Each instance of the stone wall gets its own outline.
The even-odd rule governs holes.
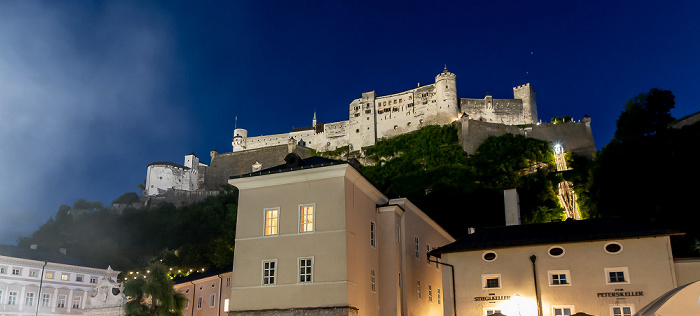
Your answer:
[[[584,118],[584,120],[577,122],[554,124],[542,124],[523,127],[514,126],[485,122],[463,118],[458,125],[459,127],[459,140],[465,152],[469,154],[474,154],[481,143],[491,136],[499,136],[507,133],[524,136],[547,141],[553,144],[560,144],[568,152],[573,152],[591,158],[596,151],[592,133],[590,126],[590,118]]]
[[[526,124],[523,109],[523,101],[519,99],[493,99],[490,95],[485,98],[481,99],[460,98],[460,104],[461,112],[467,114],[469,119],[480,121],[510,125],[515,125]]]
[[[178,207],[200,202],[205,200],[208,196],[214,196],[218,194],[218,190],[203,191],[203,190],[194,191],[172,190],[167,190],[156,196],[145,196],[141,198],[144,206],[156,205],[162,202],[171,203]]]
[[[247,150],[243,151],[217,154],[213,157],[211,163],[206,169],[204,179],[204,190],[217,190],[223,185],[227,184],[230,176],[238,175],[253,172],[252,167],[256,162],[261,164],[261,169],[265,169],[285,163],[284,158],[290,151],[290,146],[286,144]],[[296,153],[302,158],[307,158],[311,156],[311,149],[306,147],[296,146],[292,146],[292,152]]]
[[[248,311],[232,311],[227,314],[230,316],[358,316],[359,312],[357,308],[351,307],[320,307],[316,308],[284,309]]]

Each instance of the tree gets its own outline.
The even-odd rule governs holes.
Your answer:
[[[627,101],[625,108],[620,115],[617,121],[617,129],[615,133],[614,139],[620,142],[632,141],[640,138],[644,136],[655,135],[665,132],[668,126],[674,119],[669,112],[675,105],[674,97],[671,91],[653,88],[647,93],[641,93],[635,97]]]
[[[125,308],[126,315],[145,316],[151,316],[182,315],[187,300],[184,295],[174,290],[172,281],[168,275],[166,267],[161,264],[155,264],[150,266],[146,277],[136,277],[125,282],[124,293],[129,299]]]

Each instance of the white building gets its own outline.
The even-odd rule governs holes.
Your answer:
[[[388,199],[347,163],[316,157],[306,159],[286,159],[290,164],[232,178],[229,183],[239,188],[239,203],[236,232],[236,245],[230,310],[229,315],[364,315],[443,315],[443,302],[442,266],[428,261],[427,251],[453,241],[452,237],[407,199]]]
[[[200,162],[198,157],[193,153],[186,155],[184,165],[180,165],[167,162],[157,162],[149,164],[147,168],[146,187],[144,191],[144,195],[150,196],[162,194],[169,189],[185,191],[196,191],[199,187],[200,178],[198,171],[199,167],[206,167],[207,165]]]
[[[0,316],[21,315],[93,315],[115,316],[123,314],[122,306],[125,302],[120,286],[115,282],[119,271],[114,271],[109,267],[105,269],[93,267],[86,263],[66,255],[64,250],[55,253],[34,249],[22,249],[10,246],[1,246],[0,251]]]
[[[673,230],[652,229],[646,226],[615,219],[601,219],[499,227],[484,228],[453,243],[435,250],[431,254],[441,257],[443,262],[454,266],[454,274],[444,273],[445,283],[455,281],[455,290],[445,288],[446,315],[490,315],[499,312],[505,315],[546,316],[572,315],[578,312],[601,316],[629,316],[671,289],[700,279],[700,262],[693,260],[674,261],[669,236],[680,234]],[[688,315],[700,315],[696,295],[690,305],[694,305],[697,310],[688,310]]]

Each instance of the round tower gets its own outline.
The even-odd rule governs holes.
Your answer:
[[[451,122],[458,118],[459,110],[459,106],[456,89],[456,75],[448,71],[445,65],[444,70],[435,77],[436,87],[436,108],[438,121],[442,124],[446,124]]]
[[[234,152],[246,150],[247,132],[247,130],[239,128],[235,128],[232,143],[232,147],[233,147],[232,151]]]

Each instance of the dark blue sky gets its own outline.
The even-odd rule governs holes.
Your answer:
[[[616,120],[626,100],[653,87],[671,90],[676,97],[675,118],[700,111],[696,99],[700,84],[700,23],[696,16],[700,8],[698,1],[674,1],[665,5],[657,1],[565,2],[442,1],[438,3],[397,1],[226,1],[215,2],[69,1],[0,2],[0,164],[4,166],[0,174],[0,243],[12,243],[18,235],[29,235],[63,204],[71,205],[78,197],[107,204],[123,193],[137,190],[136,186],[145,179],[147,164],[157,161],[183,163],[184,155],[193,151],[207,164],[210,150],[230,151],[234,119],[253,136],[283,132],[309,125],[315,108],[320,122],[345,121],[349,102],[374,89],[380,95],[406,90],[421,84],[430,84],[445,65],[457,76],[458,97],[482,98],[488,91],[496,98],[512,98],[512,87],[530,81],[536,90],[539,115],[543,122],[554,116],[569,115],[578,120],[586,114],[592,117],[592,128],[598,149],[607,144],[614,132]]]

